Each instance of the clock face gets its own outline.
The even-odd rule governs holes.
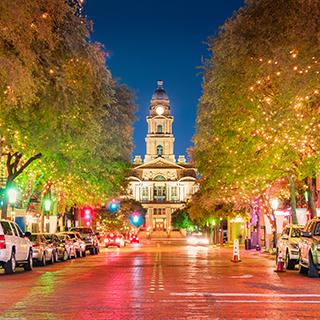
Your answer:
[[[156,108],[156,112],[158,115],[162,115],[164,113],[164,109],[163,106],[157,106]]]

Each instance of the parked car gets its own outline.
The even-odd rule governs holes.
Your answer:
[[[209,245],[209,239],[201,233],[193,233],[187,237],[187,243],[190,245],[205,246]]]
[[[125,246],[125,241],[124,237],[120,234],[114,233],[116,232],[112,232],[107,234],[104,240],[105,246],[107,248],[112,247],[110,246],[115,246],[119,248]]]
[[[82,240],[84,241],[86,246],[86,250],[90,250],[89,251],[91,255],[98,254],[99,252],[99,243],[98,239],[96,235],[91,228],[87,227],[74,227],[69,230],[72,231],[79,232],[80,235]]]
[[[57,235],[60,241],[60,246],[64,248],[64,254],[63,261],[68,260],[66,259],[71,259],[72,257],[76,257],[76,251],[74,245],[74,243],[67,234],[63,234],[59,233]]]
[[[55,248],[49,244],[43,234],[37,233],[32,233],[29,238],[32,243],[33,253],[33,258],[34,262],[42,266],[44,266],[48,263],[52,264],[55,262],[56,254]]]
[[[57,260],[63,261],[67,260],[69,258],[69,254],[67,249],[66,248],[65,243],[61,241],[57,234],[44,233],[43,235],[46,239],[49,244],[55,248],[56,255],[55,257],[55,261],[59,261]]]
[[[309,277],[319,277],[318,271],[320,270],[320,217],[315,217],[308,222],[305,228],[301,233],[301,240],[299,244],[299,269],[300,273],[308,274]]]
[[[62,234],[64,234],[68,235],[71,240],[73,242],[77,257],[85,257],[86,255],[86,246],[85,242],[81,239],[81,235],[77,232],[65,232]]]
[[[4,268],[6,274],[10,274],[14,273],[17,267],[22,266],[25,271],[31,271],[33,268],[32,249],[32,245],[28,237],[31,233],[27,232],[24,234],[16,223],[6,220],[0,220],[0,266]]]
[[[277,245],[276,258],[278,259],[279,254],[281,253],[284,260],[286,269],[294,269],[295,265],[299,262],[299,243],[301,240],[301,232],[305,226],[295,225],[289,225],[285,227],[278,241],[277,240]]]

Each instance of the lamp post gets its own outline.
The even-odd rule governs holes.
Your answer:
[[[8,197],[8,201],[11,206],[11,218],[14,222],[15,217],[14,216],[14,209],[16,201],[17,201],[18,193],[17,189],[13,187],[10,187],[7,192]]]
[[[44,222],[45,218],[45,214],[49,213],[50,211],[52,202],[51,199],[48,198],[43,201],[43,210],[41,210],[41,226],[40,231],[43,232],[44,232],[45,220]]]
[[[279,207],[280,205],[280,200],[277,198],[273,198],[271,201],[272,214],[274,222],[274,247],[278,246],[277,245],[277,224],[275,212]]]

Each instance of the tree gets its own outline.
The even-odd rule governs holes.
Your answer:
[[[181,209],[178,209],[172,213],[172,224],[174,228],[186,229],[187,230],[192,229],[194,225],[190,218],[188,211],[189,206],[186,207]]]
[[[43,0],[28,1],[24,0],[13,0],[0,3],[0,103],[2,111],[0,115],[0,135],[1,139],[0,152],[1,160],[6,164],[7,178],[7,187],[36,160],[47,180],[54,181],[60,191],[66,193],[70,203],[78,202],[99,201],[112,192],[119,188],[123,180],[124,173],[127,169],[132,146],[131,129],[135,108],[132,94],[129,90],[115,82],[105,64],[105,54],[101,45],[90,40],[90,22],[76,14],[73,6],[69,6],[64,0],[53,1]],[[6,199],[2,214],[6,216]]]
[[[217,37],[208,40],[212,57],[206,62],[202,96],[198,111],[194,153],[197,166],[204,179],[204,187],[216,201],[226,201],[245,206],[254,198],[265,195],[274,183],[285,178],[290,185],[292,210],[295,214],[295,183],[299,180],[315,177],[319,166],[320,141],[316,129],[320,127],[319,106],[318,75],[320,71],[318,60],[320,47],[317,35],[320,30],[316,15],[320,13],[320,3],[303,0],[261,0],[253,1],[249,0],[230,20],[226,21]]]

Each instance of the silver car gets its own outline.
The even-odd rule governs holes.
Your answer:
[[[80,235],[79,232],[72,231],[74,232],[64,232],[61,234],[65,234],[69,236],[69,237],[73,242],[75,250],[77,257],[85,257],[86,255],[86,245],[84,241],[82,240]]]
[[[42,234],[36,233],[32,234],[31,234],[29,238],[32,243],[33,255],[33,261],[38,264],[42,266],[44,266],[48,263],[53,264],[56,260],[57,254],[53,246],[50,245]]]

